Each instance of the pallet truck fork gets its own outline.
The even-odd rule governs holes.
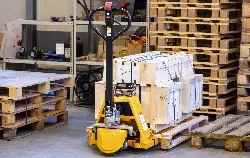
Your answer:
[[[136,85],[132,83],[118,83],[113,90],[113,43],[118,37],[122,35],[127,31],[128,31],[131,25],[131,16],[129,12],[123,8],[117,9],[112,2],[106,2],[104,6],[97,9],[93,11],[90,15],[89,23],[93,30],[98,34],[105,40],[107,45],[106,64],[106,83],[105,100],[103,103],[97,119],[96,124],[92,125],[93,126],[87,128],[88,140],[89,145],[96,145],[101,152],[108,154],[116,153],[118,151],[126,149],[128,147],[143,149],[148,149],[158,144],[158,140],[149,127],[144,117],[142,107],[138,97],[133,94],[136,88]],[[115,35],[114,35],[113,31],[113,27],[114,23],[118,23],[114,18],[114,12],[119,11],[125,13],[128,17],[128,24],[122,31]],[[102,34],[93,24],[92,20],[93,16],[97,11],[105,11],[106,35]],[[117,92],[123,92],[118,95],[113,95],[119,93]]]

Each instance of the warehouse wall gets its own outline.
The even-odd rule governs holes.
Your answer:
[[[4,29],[4,24],[6,21],[7,20],[14,20],[20,18],[25,19],[26,15],[26,0],[0,0],[0,12],[1,10],[0,19],[0,31],[1,33]]]
[[[73,13],[73,0],[37,0],[38,2],[38,19],[41,20],[49,20],[51,15],[52,16],[65,16],[69,21],[69,16],[74,14]],[[21,18],[25,19],[26,15],[26,0],[0,0],[0,8],[1,12],[0,17],[0,32],[2,32],[4,28],[4,24],[6,20],[14,20],[20,18]],[[94,8],[96,8],[100,6],[104,3],[105,0],[93,0],[94,2]],[[126,0],[131,3],[131,5],[130,9],[132,10],[133,8],[134,0]],[[81,6],[77,5],[78,10],[76,14],[80,15]],[[122,2],[124,0],[116,0],[116,3]],[[88,0],[87,1],[89,4]]]
[[[70,20],[70,15],[73,15],[74,11],[74,9],[73,0],[38,0],[38,19],[41,20],[50,20],[50,17],[53,16],[65,16],[67,21]],[[106,0],[92,0],[94,3],[93,8],[97,8],[103,5],[105,1]],[[134,2],[134,0],[126,0],[126,1],[131,3],[131,5],[128,9],[133,10]],[[77,15],[80,16],[81,14],[81,6],[77,4]],[[114,0],[118,7],[122,1],[123,2],[125,1],[123,0]],[[89,6],[89,0],[86,0],[86,1]]]
[[[53,16],[62,16],[66,17],[66,20],[69,21],[70,19],[70,15],[73,15],[74,11],[74,5],[73,0],[38,0],[38,19],[41,20],[50,20],[50,17]],[[105,1],[103,0],[94,0],[94,7],[99,7]],[[80,16],[81,14],[81,6],[77,4],[77,15]],[[87,0],[87,4],[89,4],[89,1]]]

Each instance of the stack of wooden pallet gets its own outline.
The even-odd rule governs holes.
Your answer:
[[[150,31],[150,41],[151,45],[156,45],[161,52],[172,53],[186,52],[194,55],[194,63],[195,73],[204,75],[203,102],[203,106],[199,111],[195,111],[195,113],[210,114],[221,116],[231,110],[236,108],[237,94],[236,96],[238,67],[241,24],[240,20],[242,9],[242,5],[240,1],[236,0],[231,1],[227,0],[151,0],[150,6],[151,20],[152,21]]]
[[[228,115],[208,124],[208,125],[198,128],[192,131],[192,136],[191,143],[192,147],[197,148],[202,148],[212,142],[213,142],[213,148],[215,143],[215,141],[224,141],[224,146],[226,150],[233,152],[239,152],[246,151],[250,148],[246,144],[250,142],[250,134],[249,136],[250,130],[250,120],[249,116],[235,115],[230,115],[231,114]]]
[[[249,66],[250,58],[250,2],[249,0],[245,0],[243,1],[242,10],[242,37],[240,49],[240,70],[238,76],[238,106],[237,108],[239,113],[245,114],[249,114],[250,110],[250,94],[249,90],[250,86],[249,84],[250,72]]]
[[[53,124],[55,126],[61,125],[67,123],[68,114],[66,110],[67,89],[65,88],[71,86],[72,79],[70,75],[65,75],[30,72],[2,71],[0,71],[0,103],[1,111],[0,124],[3,138],[9,140],[16,138],[19,130],[28,128],[32,130],[25,130],[30,134],[31,132],[38,131],[45,129],[49,125]],[[55,122],[49,118],[57,117],[56,122]]]

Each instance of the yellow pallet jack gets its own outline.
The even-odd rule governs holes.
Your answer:
[[[116,153],[118,151],[126,149],[129,147],[143,149],[148,149],[158,144],[158,138],[154,134],[145,120],[141,104],[139,99],[134,93],[137,86],[133,83],[118,83],[114,89],[113,86],[113,43],[118,37],[122,35],[127,31],[128,31],[131,25],[131,16],[129,12],[123,8],[117,9],[112,2],[106,2],[103,7],[101,7],[95,10],[90,14],[89,23],[92,29],[98,34],[105,40],[107,45],[106,66],[106,83],[105,100],[102,105],[98,118],[95,124],[87,128],[87,136],[89,145],[96,145],[101,152],[108,154]],[[128,18],[128,24],[122,31],[115,35],[114,36],[113,27],[114,23],[120,23],[114,19],[114,14],[118,11],[127,14]],[[93,15],[99,11],[105,11],[106,35],[100,32],[94,25],[92,21]]]

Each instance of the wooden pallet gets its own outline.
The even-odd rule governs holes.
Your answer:
[[[237,105],[235,104],[234,106],[232,105],[223,112],[209,111],[205,111],[197,110],[193,112],[193,115],[196,116],[204,115],[209,117],[209,121],[213,121],[217,119],[221,118],[229,114],[236,114],[237,109]]]
[[[222,36],[224,37],[218,37],[221,35],[207,35],[204,33],[196,33],[188,32],[190,33],[185,32],[167,31],[163,31],[166,33],[158,32],[160,31],[155,31],[156,35],[151,34],[152,38],[156,39],[158,48],[168,48],[166,47],[161,47],[164,46],[169,46],[174,47],[178,46],[183,47],[189,47],[190,49],[194,48],[195,49],[207,49],[205,48],[214,49],[218,49],[223,50],[239,48],[240,42],[240,38],[236,37],[237,36],[228,37]]]
[[[207,124],[208,122],[208,117],[204,116],[201,116],[197,117],[192,117],[187,119],[180,123],[175,126],[172,126],[167,129],[160,132],[156,134],[157,138],[158,138],[161,145],[161,148],[165,150],[170,149],[190,139],[191,135],[191,130],[196,128],[201,127]]]
[[[173,17],[167,16],[169,17],[151,17],[151,23],[154,22],[162,23],[166,23],[170,21],[174,22],[187,23],[185,22],[192,23],[196,23],[213,24],[220,24],[237,23],[241,23],[241,20],[239,18],[235,19],[226,19],[210,18],[199,18],[183,17]]]
[[[1,127],[8,128],[20,127],[24,125],[29,123],[28,119],[29,120],[31,120],[32,124],[34,120],[37,121],[42,115],[42,108],[40,107],[38,107],[30,110],[26,110],[22,112],[18,113],[7,114],[3,113],[1,116],[1,122],[0,120]]]
[[[211,54],[205,53],[203,54],[199,53],[195,53],[194,56],[194,65],[203,65],[214,66],[230,64],[238,61],[239,60],[239,56],[237,55],[240,53],[235,52],[234,53],[222,54],[214,54],[216,53]],[[194,53],[190,53],[188,54],[192,54]]]
[[[42,120],[43,124],[43,128],[50,127],[48,126],[53,126],[54,124],[61,123],[67,123],[68,121],[68,112],[64,110],[44,110],[43,112],[43,116]],[[51,121],[51,118],[56,118],[56,121]]]
[[[44,111],[51,111],[55,110],[64,111],[66,110],[67,100],[66,101],[67,97],[67,90],[64,88],[57,88],[57,89],[55,88],[53,92],[53,96],[43,96],[42,101],[42,107]]]
[[[0,98],[5,99],[19,100],[25,98],[25,92],[33,92],[46,93],[50,91],[50,87],[52,84],[56,84],[63,85],[66,87],[72,87],[73,81],[72,77],[70,75],[58,74],[48,73],[32,72],[12,71],[0,71],[0,81],[1,79],[0,88]]]
[[[203,93],[204,95],[213,96],[219,96],[231,93],[231,92],[235,92],[236,94],[237,86],[237,81],[235,77],[233,80],[228,80],[228,82],[224,84],[225,83],[221,84],[217,82],[205,82],[203,85]]]
[[[237,0],[189,0],[189,2],[196,3],[241,3],[241,1]]]
[[[237,77],[238,85],[238,86],[242,86],[249,87],[250,85],[250,72],[246,71],[240,71]]]
[[[216,48],[200,47],[187,47],[181,46],[177,44],[176,45],[174,40],[172,45],[171,42],[169,45],[163,46],[157,46],[157,49],[162,52],[171,52],[175,51],[176,53],[176,51],[191,52],[203,52],[218,53],[222,53],[220,54],[234,52],[239,52],[240,49],[239,48],[227,49]],[[153,40],[152,38],[151,40]]]
[[[238,62],[239,58],[238,54],[240,54],[236,52],[221,54],[217,53],[213,53],[197,52],[187,52],[185,53],[192,54],[193,54],[194,58],[193,57],[194,65],[215,66],[231,64],[237,62]],[[175,52],[171,52],[171,54],[177,54],[181,52],[176,51],[178,52],[173,51]]]
[[[242,70],[246,72],[249,71],[250,71],[250,58],[240,58],[239,63],[239,67],[241,71],[242,71]]]
[[[242,32],[247,33],[249,33],[250,32],[250,28],[249,21],[250,23],[250,18],[243,17],[242,20]]]
[[[176,2],[170,1],[172,2],[166,1],[162,1],[158,2],[151,2],[150,5],[151,8],[166,9],[178,8],[179,9],[185,9],[192,10],[190,9],[197,10],[214,10],[225,9],[223,10],[230,9],[241,9],[242,7],[242,6],[241,2],[222,3],[212,3],[189,2]]]
[[[237,102],[237,96],[234,91],[229,94],[218,97],[215,97],[203,96],[203,106],[205,106],[213,108],[224,108],[228,107],[232,105],[235,105]]]
[[[151,12],[150,17],[158,18],[157,19],[158,21],[162,21],[162,17],[167,18],[177,17],[181,19],[187,19],[191,21],[192,21],[203,18],[204,19],[215,19],[220,20],[220,19],[224,20],[233,19],[240,19],[241,17],[241,9],[234,9],[236,8],[230,9],[212,8],[192,7],[166,7],[150,6]]]
[[[177,2],[186,3],[242,3],[237,0],[187,0],[189,1],[185,0],[174,0],[174,4],[175,3]],[[171,2],[169,3],[173,2],[173,0],[151,0],[151,2]]]
[[[237,106],[237,110],[240,112],[250,112],[250,96],[244,96],[246,97],[239,96],[238,99]]]
[[[237,91],[237,95],[242,97],[246,97],[250,96],[250,87],[248,86],[238,86]]]
[[[249,58],[250,56],[250,44],[241,44],[240,47],[240,58]]]
[[[39,119],[35,118],[28,118],[26,122],[21,124],[21,122],[16,126],[15,126],[8,128],[1,128],[0,130],[1,135],[2,133],[2,138],[6,140],[11,141],[22,138],[30,136],[38,133],[39,132],[50,129],[56,127],[61,126],[67,123],[68,121],[68,112],[66,111],[61,110],[57,110],[55,111],[48,111],[40,118]],[[54,117],[56,117],[56,121],[50,119]]]
[[[237,38],[231,39],[221,39],[217,40],[213,39],[212,40],[202,39],[198,39],[194,38],[192,39],[188,39],[188,47],[196,47],[200,48],[198,47],[207,48],[213,48],[228,49],[239,48],[240,42],[241,41]]]
[[[239,48],[231,49],[211,49],[203,48],[205,49],[194,48],[184,47],[178,46],[180,47],[174,46],[170,47],[166,46],[158,46],[158,48],[157,49],[163,53],[174,53],[183,52],[191,54],[217,54],[215,53],[220,54],[228,54],[236,52],[239,52],[240,50]],[[155,38],[154,38],[149,39],[153,41]],[[157,38],[156,38],[156,42],[157,42]]]
[[[2,138],[9,141],[15,139],[19,135],[19,131],[21,131],[25,130],[25,132],[29,132],[30,134],[30,132],[39,131],[42,129],[42,125],[40,119],[36,118],[30,118],[25,121],[26,122],[21,122],[15,126],[7,128],[3,128],[3,126],[0,130]]]
[[[208,83],[217,81],[219,85],[220,84],[226,84],[236,80],[236,77],[238,73],[238,68],[237,66],[229,65],[225,67],[221,66],[213,67],[207,67],[199,66],[195,65],[194,68],[196,74],[203,74],[204,83]]]
[[[227,39],[228,40],[230,40],[239,41],[241,36],[239,32],[224,34],[214,33],[208,32],[190,31],[192,30],[185,31],[173,30],[165,28],[162,29],[164,30],[155,30],[157,31],[150,30],[150,35],[154,37],[163,38],[167,39],[168,38],[178,38],[189,39],[206,40],[204,39],[211,40],[225,40],[221,44],[225,43]],[[151,27],[153,27],[152,25]],[[159,23],[158,24],[159,26]]]
[[[206,106],[201,107],[201,109],[199,110],[194,111],[194,113],[208,114],[212,114],[221,115],[218,117],[224,116],[227,114],[225,113],[234,109],[236,109],[236,104],[232,104],[234,105],[230,105],[224,108],[214,108]]]
[[[188,52],[188,54],[194,54],[194,65],[198,65],[213,66],[225,65],[233,63],[238,62],[239,59],[238,54],[237,52],[225,54],[208,53],[193,53]]]
[[[238,100],[237,105],[238,114],[247,115],[249,115],[250,113],[250,87],[240,86],[238,86],[237,92],[238,96]]]
[[[241,4],[240,2],[224,3],[194,3],[186,2],[188,3],[178,2],[151,2],[150,4],[151,8],[164,8],[168,9],[177,8],[184,9],[188,9],[188,12],[190,9],[201,10],[210,10],[227,9],[237,9],[241,8]]]
[[[25,111],[30,110],[41,107],[42,105],[42,96],[38,93],[28,93],[25,95],[25,99],[17,100],[18,101],[10,100],[4,100],[0,101],[0,112],[6,114],[15,114],[20,113]]]
[[[202,106],[200,109],[200,111],[205,112],[211,112],[222,113],[224,116],[226,112],[236,108],[236,104],[234,104],[232,105],[227,106],[224,108],[215,108],[207,106]]]
[[[158,33],[154,31],[172,31],[187,32],[192,32],[195,34],[200,33],[204,33],[207,35],[215,35],[213,36],[220,34],[228,34],[241,33],[240,27],[241,29],[241,25],[239,22],[225,23],[216,23],[216,26],[214,23],[194,22],[186,21],[188,22],[169,21],[163,21],[165,22],[161,22],[155,23],[157,22],[152,22],[150,25],[150,30],[151,34]]]
[[[244,32],[242,32],[241,37],[241,43],[244,44],[250,44],[250,33]]]
[[[250,17],[249,12],[250,4],[248,0],[243,0],[242,9],[242,16],[243,18],[247,18]]]
[[[244,151],[244,146],[245,142],[249,142],[250,141],[250,137],[248,136],[250,133],[250,118],[248,117],[237,115],[228,115],[207,125],[194,130],[190,133],[192,133],[191,143],[193,148],[202,148],[206,145],[206,141],[210,139],[221,140],[222,140],[226,143],[224,145],[226,150],[228,150],[232,152],[240,152]]]

